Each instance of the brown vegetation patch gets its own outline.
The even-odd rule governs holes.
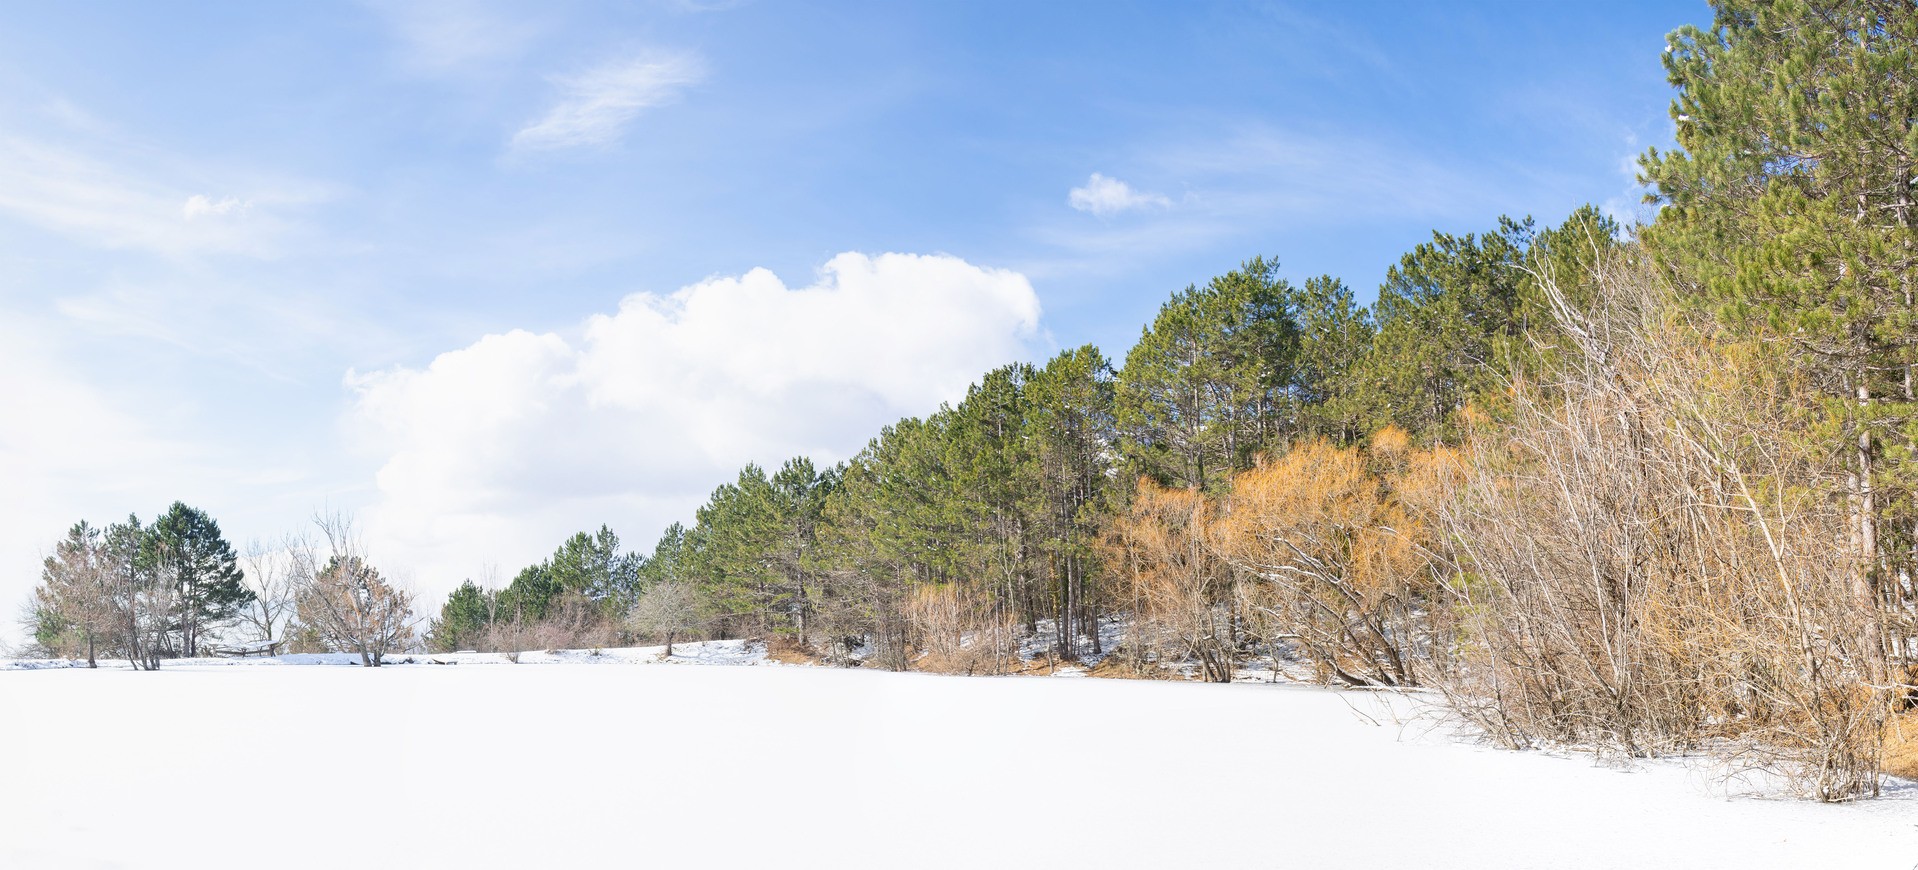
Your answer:
[[[1113,679],[1158,680],[1186,681],[1192,679],[1178,671],[1166,668],[1150,663],[1141,663],[1129,656],[1113,655],[1107,657],[1087,670],[1087,675],[1091,677]]]
[[[1889,774],[1911,780],[1918,780],[1918,711],[1904,713],[1894,718],[1887,730],[1882,769]]]
[[[1021,672],[1004,659],[983,647],[967,646],[949,650],[933,650],[912,661],[911,669],[919,672],[966,675],[996,675]]]
[[[784,664],[816,666],[826,664],[824,656],[792,635],[776,635],[765,643],[767,659]]]
[[[1085,669],[1086,665],[1076,660],[1066,659],[1056,656],[1038,655],[1029,659],[1016,661],[1009,669],[1008,673],[1019,675],[1048,676],[1057,673],[1060,669],[1069,668]]]

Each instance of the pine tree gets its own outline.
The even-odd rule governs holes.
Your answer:
[[[1289,310],[1291,287],[1276,276],[1277,263],[1256,257],[1235,271],[1172,296],[1129,353],[1118,379],[1117,417],[1129,457],[1140,471],[1168,484],[1205,488],[1223,483],[1232,471],[1249,467],[1259,450],[1280,444],[1295,426],[1289,394],[1298,343],[1297,325]]]
[[[1911,494],[1918,477],[1914,368],[1918,363],[1913,276],[1918,263],[1918,227],[1912,188],[1918,174],[1918,10],[1908,3],[1871,0],[1729,0],[1717,3],[1712,29],[1682,28],[1669,37],[1665,68],[1679,94],[1672,107],[1680,150],[1646,153],[1640,165],[1664,210],[1643,238],[1699,304],[1737,333],[1757,337],[1821,394],[1824,402],[1806,422],[1808,434],[1842,457],[1855,521],[1849,546],[1857,571],[1854,594],[1861,607],[1875,608],[1888,593],[1887,577],[1910,577],[1918,525]],[[1906,579],[1897,594],[1909,600],[1912,591]]]
[[[1037,469],[1026,429],[1026,386],[1033,374],[1030,365],[1014,364],[989,371],[958,406],[941,413],[946,418],[943,466],[949,474],[950,486],[934,491],[942,496],[936,507],[954,533],[950,551],[955,577],[971,586],[1001,620],[1035,617],[1039,602],[1034,600],[1032,579],[1036,572],[1035,524],[1030,513],[1029,495],[1037,489]]]
[[[1474,395],[1485,390],[1504,339],[1519,335],[1525,240],[1531,225],[1504,219],[1499,232],[1458,236],[1434,232],[1432,242],[1419,245],[1390,269],[1372,311],[1379,327],[1362,376],[1376,391],[1370,400],[1379,412],[1373,422],[1390,422],[1426,442],[1445,440],[1453,435],[1453,417]]]
[[[1350,441],[1381,425],[1395,425],[1425,444],[1454,440],[1459,436],[1457,414],[1471,403],[1498,402],[1513,378],[1537,367],[1537,357],[1550,351],[1555,321],[1540,280],[1549,275],[1560,289],[1574,295],[1566,302],[1578,306],[1592,271],[1617,246],[1618,224],[1587,204],[1557,227],[1539,231],[1533,220],[1501,217],[1496,231],[1461,236],[1434,232],[1432,241],[1416,247],[1390,269],[1371,312],[1376,328],[1367,353],[1347,370],[1345,396],[1333,398],[1322,411],[1366,424],[1345,438]]]
[[[594,533],[579,532],[563,542],[546,564],[551,580],[564,592],[571,593],[601,604],[608,615],[623,614],[637,597],[639,557],[634,554],[620,552],[620,538],[608,527],[603,525]]]
[[[1087,345],[1063,352],[1033,374],[1027,388],[1027,427],[1035,447],[1038,485],[1031,492],[1034,517],[1039,526],[1039,547],[1046,561],[1051,586],[1056,652],[1066,660],[1077,657],[1076,638],[1082,633],[1091,639],[1093,654],[1102,654],[1097,629],[1097,583],[1100,573],[1096,551],[1105,510],[1109,507],[1116,433],[1114,376],[1110,364],[1095,346]]]
[[[478,646],[490,624],[495,605],[489,598],[493,594],[482,589],[471,580],[466,580],[450,594],[442,606],[440,616],[430,624],[427,639],[432,648],[442,652],[451,652]]]
[[[730,620],[734,627],[764,632],[772,628],[776,590],[781,580],[771,558],[780,531],[776,500],[771,482],[759,466],[750,464],[742,470],[735,481],[718,487],[696,514],[691,561],[699,591],[723,620]]]
[[[177,653],[189,657],[197,655],[204,632],[236,619],[241,609],[253,601],[253,592],[247,587],[233,547],[223,537],[218,524],[203,511],[176,501],[147,531],[146,545],[158,573],[177,590],[176,612],[172,615],[173,631],[178,633]]]
[[[546,619],[566,590],[555,576],[550,562],[542,562],[522,569],[507,586],[498,593],[498,618],[520,625],[530,625]]]
[[[1301,426],[1303,433],[1352,443],[1372,430],[1378,411],[1369,405],[1360,365],[1372,347],[1377,328],[1368,309],[1358,305],[1351,289],[1331,275],[1307,279],[1303,288],[1292,297],[1300,336],[1294,379],[1295,395],[1301,406]]]

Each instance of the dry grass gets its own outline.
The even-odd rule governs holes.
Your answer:
[[[1918,711],[1904,713],[1894,718],[1887,731],[1882,769],[1888,774],[1911,780],[1918,780]]]
[[[1087,674],[1092,677],[1111,679],[1189,681],[1193,678],[1177,670],[1162,667],[1156,664],[1136,662],[1131,656],[1111,655],[1087,670]]]
[[[959,648],[931,650],[911,663],[912,670],[929,673],[975,675],[996,675],[1024,672],[1017,669],[1020,660],[1000,655],[984,644],[969,644]]]

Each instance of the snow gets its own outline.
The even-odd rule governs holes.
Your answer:
[[[526,651],[519,654],[516,662],[503,654],[474,652],[393,654],[384,658],[387,667],[427,664],[449,665],[610,664],[638,664],[753,665],[778,664],[767,658],[764,643],[747,640],[719,640],[675,644],[671,658],[665,657],[665,646],[579,650]],[[240,667],[331,666],[361,666],[360,656],[352,653],[325,653],[233,658],[218,657],[164,661],[161,670]],[[0,671],[86,668],[85,661],[58,659],[0,659]],[[126,670],[132,667],[125,660],[102,660],[100,668]]]
[[[1615,769],[1579,759],[1461,744],[1421,719],[1418,700],[1282,684],[1215,685],[1131,680],[948,677],[806,667],[660,667],[657,649],[525,653],[518,667],[493,654],[463,653],[378,669],[290,665],[348,662],[348,656],[175,662],[158,672],[24,668],[0,676],[5,788],[0,794],[0,868],[229,868],[916,867],[1417,867],[1422,868],[1911,867],[1918,862],[1918,788],[1903,784],[1884,799],[1841,805],[1725,797],[1701,774],[1674,762]],[[680,644],[679,663],[767,663],[756,644]]]

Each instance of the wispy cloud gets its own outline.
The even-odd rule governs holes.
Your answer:
[[[1645,201],[1645,196],[1651,189],[1639,181],[1640,168],[1638,162],[1645,149],[1635,133],[1628,131],[1623,138],[1623,153],[1618,157],[1617,170],[1625,185],[1611,196],[1606,198],[1599,206],[1606,214],[1626,227],[1649,223],[1656,217],[1656,208]]]
[[[513,16],[486,0],[408,0],[401,2],[370,0],[365,4],[385,21],[399,45],[402,65],[423,73],[452,73],[515,57],[539,35],[541,28],[529,20]]]
[[[1123,181],[1094,172],[1084,186],[1074,188],[1069,191],[1068,203],[1072,208],[1102,217],[1127,211],[1169,207],[1172,201],[1160,194],[1137,191]]]
[[[265,182],[199,166],[143,151],[98,152],[57,143],[19,138],[0,138],[0,215],[101,248],[144,251],[172,257],[219,253],[271,258],[281,252],[294,226],[273,208],[258,208],[259,203],[285,207],[328,198],[325,186],[299,182]],[[210,181],[217,187],[246,191],[245,195],[211,196],[193,191]]]
[[[1318,230],[1334,224],[1356,226],[1375,221],[1429,221],[1434,227],[1469,218],[1469,229],[1504,211],[1525,210],[1508,192],[1516,186],[1495,174],[1380,137],[1339,130],[1302,131],[1261,124],[1242,124],[1140,145],[1108,156],[1113,161],[1180,188],[1176,200],[1136,189],[1118,179],[1096,173],[1067,200],[1074,209],[1093,214],[1126,213],[1125,221],[1087,221],[1052,208],[1039,212],[1029,232],[1032,239],[1053,249],[1048,255],[1012,263],[1034,279],[1113,272],[1153,258],[1177,255],[1263,234]],[[1535,179],[1537,188],[1551,187],[1554,179]]]
[[[647,109],[672,101],[686,88],[705,79],[705,63],[695,54],[645,55],[604,64],[577,75],[555,79],[561,93],[558,101],[538,120],[519,130],[511,140],[515,150],[555,150],[579,147],[603,147],[618,141],[637,117]]]

